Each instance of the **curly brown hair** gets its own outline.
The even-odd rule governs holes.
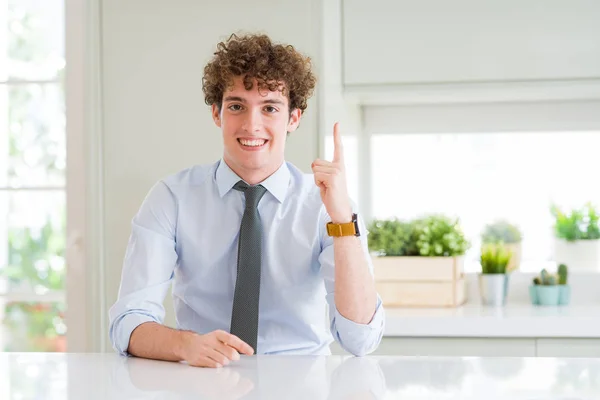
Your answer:
[[[232,87],[234,83],[234,77],[242,76],[246,91],[252,89],[254,79],[256,79],[259,90],[281,90],[282,94],[288,97],[290,112],[295,109],[300,109],[302,113],[306,110],[308,99],[312,96],[316,83],[316,78],[311,69],[311,59],[298,52],[293,46],[275,43],[265,34],[249,34],[240,37],[233,33],[227,41],[218,43],[213,59],[204,67],[203,88],[206,104],[210,105],[215,104],[221,109],[224,92]]]

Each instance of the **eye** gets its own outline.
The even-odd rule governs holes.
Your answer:
[[[267,106],[264,108],[267,113],[274,113],[278,111],[277,108],[276,108],[272,106]]]
[[[242,108],[243,107],[239,104],[233,104],[229,106],[228,109],[232,111],[240,111]]]

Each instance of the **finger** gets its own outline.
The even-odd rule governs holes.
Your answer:
[[[204,350],[204,354],[208,357],[216,362],[221,365],[224,366],[228,365],[231,361],[222,353],[213,348],[207,347]]]
[[[314,173],[314,178],[315,182],[318,186],[322,188],[326,188],[330,186],[329,183],[331,179],[331,175],[326,173],[320,172],[316,172],[318,173]]]
[[[337,121],[334,125],[333,137],[334,141],[334,150],[333,161],[336,162],[342,162],[343,160],[343,147],[340,130],[339,129],[339,124]]]
[[[332,166],[314,166],[313,168],[312,166],[313,173],[323,173],[327,174],[336,175],[340,173],[339,168]]]
[[[314,166],[334,166],[336,165],[332,162],[326,160],[316,159],[315,159],[311,165],[311,167]]]
[[[215,348],[215,350],[219,351],[221,353],[230,360],[235,361],[239,360],[240,356],[237,350],[230,346],[226,345],[223,343],[219,341],[217,341]]]
[[[315,175],[314,179],[316,186],[320,188],[321,192],[321,194],[324,194],[324,192],[326,189],[326,188],[325,184],[321,181],[318,180],[316,176]]]
[[[190,366],[199,367],[220,368],[222,367],[222,364],[221,364],[207,356],[203,355],[198,357],[192,361],[187,362]]]
[[[251,355],[254,353],[254,349],[250,345],[246,343],[236,336],[224,331],[220,330],[221,331],[216,331],[217,338],[222,342],[227,345],[232,347],[237,350],[241,354]]]

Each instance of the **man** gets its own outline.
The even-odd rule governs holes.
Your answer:
[[[215,123],[223,132],[224,156],[215,164],[194,166],[158,182],[150,191],[132,222],[132,230],[125,257],[118,300],[110,309],[110,337],[114,348],[121,354],[162,360],[183,361],[195,366],[220,367],[240,358],[240,354],[330,354],[329,345],[334,339],[347,351],[358,356],[372,352],[380,344],[384,323],[384,310],[374,285],[364,223],[353,206],[347,191],[341,137],[338,125],[334,126],[335,151],[332,161],[316,160],[312,163],[313,175],[307,175],[283,159],[287,135],[298,127],[316,82],[309,59],[290,46],[272,43],[266,35],[233,36],[219,45],[214,57],[204,69],[203,90]],[[174,278],[173,294],[178,330],[163,326],[164,312],[163,299]],[[326,325],[327,306],[330,324]]]

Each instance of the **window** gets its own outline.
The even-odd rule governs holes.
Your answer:
[[[411,219],[428,213],[442,213],[459,218],[463,229],[472,246],[466,255],[466,272],[479,272],[480,236],[486,224],[500,218],[506,219],[520,227],[523,234],[521,272],[538,272],[543,268],[555,269],[553,220],[550,210],[552,203],[567,208],[582,208],[588,201],[600,208],[600,185],[596,184],[600,169],[595,163],[600,147],[600,101],[555,101],[551,102],[407,105],[403,106],[364,106],[362,111],[363,137],[343,137],[350,194],[355,200],[362,200],[361,211],[368,220],[391,218]],[[333,150],[332,136],[327,134],[324,138],[325,155],[331,157]]]
[[[0,349],[10,351],[65,351],[65,246],[66,198],[65,178],[66,158],[63,74],[65,65],[64,48],[64,5],[62,0],[0,0],[0,100],[0,317],[2,321],[0,336]]]
[[[549,208],[553,202],[564,207],[580,207],[589,201],[600,205],[600,186],[595,184],[600,168],[593,167],[600,145],[600,131],[594,132],[528,132],[447,134],[443,133],[395,134],[376,134],[372,136],[372,215],[377,218],[411,218],[425,213],[440,212],[459,217],[465,233],[473,245],[467,253],[466,269],[470,272],[479,271],[480,236],[485,224],[497,218],[506,218],[519,226],[523,233],[521,271],[536,272],[553,264],[553,221]]]

